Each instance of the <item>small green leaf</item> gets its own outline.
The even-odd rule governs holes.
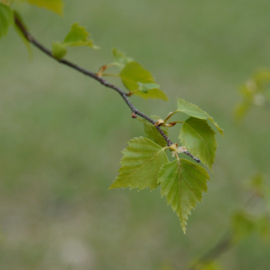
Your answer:
[[[92,40],[89,39],[90,33],[88,33],[85,27],[81,26],[77,23],[74,23],[72,26],[70,31],[65,38],[63,42],[64,45],[68,47],[71,46],[87,46],[92,48],[97,49],[98,47],[94,45]]]
[[[146,93],[145,93],[138,91],[134,93],[134,94],[139,96],[145,99],[151,98],[154,99],[161,99],[167,101],[168,101],[168,99],[164,92],[162,90],[158,89],[152,89],[150,90]]]
[[[208,124],[206,120],[198,119],[199,118],[189,117],[184,123],[180,132],[180,136],[179,137],[181,144],[185,146],[191,154],[197,157],[212,170],[212,164],[214,163],[217,144],[215,138],[215,133]]]
[[[210,179],[208,174],[205,169],[198,165],[189,161],[184,159],[180,159],[163,165],[159,172],[158,181],[161,185],[161,195],[166,196],[168,204],[170,204],[172,208],[177,214],[180,220],[182,228],[185,234],[188,216],[190,213],[191,209],[195,208],[197,202],[201,201],[203,191],[207,192],[207,180]]]
[[[134,61],[130,61],[132,62],[127,63],[123,69],[121,71],[119,75],[125,87],[136,95],[140,96],[146,99],[151,98],[157,98],[165,100],[168,100],[167,96],[159,89],[152,89],[145,93],[138,91],[138,83],[149,84],[147,83],[152,83],[156,84],[150,72],[146,70],[138,63]]]
[[[120,163],[122,165],[119,171],[119,175],[110,187],[109,189],[120,188],[137,188],[140,190],[146,188],[155,189],[157,186],[157,179],[158,173],[160,168],[163,164],[169,162],[164,148],[150,140],[146,138],[140,137],[131,139],[128,143],[129,146],[123,150],[123,156]]]
[[[114,64],[115,62],[121,69],[124,68],[125,65],[130,62],[134,60],[133,59],[129,57],[126,56],[126,54],[114,48],[112,51],[113,56],[114,60]]]
[[[194,104],[187,102],[186,101],[182,99],[178,99],[178,103],[177,112],[181,112],[186,114],[195,118],[204,119],[209,119],[215,126],[219,132],[223,135],[223,129],[221,129],[211,116],[206,112],[204,111]]]
[[[74,23],[71,28],[70,32],[67,35],[62,43],[56,42],[52,44],[52,52],[53,56],[59,59],[63,58],[66,55],[67,51],[67,47],[80,46],[86,46],[90,47],[94,49],[98,49],[98,47],[94,45],[92,40],[88,38],[90,35],[85,28],[85,27],[80,26],[78,23]]]
[[[2,3],[0,3],[0,40],[1,38],[1,37],[7,34],[9,27],[9,26],[13,24],[13,13],[11,9],[6,5]]]
[[[67,48],[62,44],[58,42],[56,42],[52,44],[52,53],[55,58],[59,59],[63,58],[66,54],[67,52]]]
[[[60,15],[62,15],[63,11],[63,1],[61,0],[22,0],[20,1],[25,1],[32,5],[39,6],[37,7],[45,8],[54,12]]]
[[[160,86],[158,84],[150,83],[146,83],[146,84],[138,82],[137,85],[138,83],[138,90],[144,93],[148,93],[150,91],[148,90],[159,89]]]
[[[144,129],[146,137],[158,144],[162,147],[166,147],[167,146],[167,142],[166,141],[153,124],[144,119],[137,119],[142,122],[143,122],[144,126]],[[161,127],[162,131],[168,136],[168,128],[166,127]],[[157,116],[150,116],[153,120],[157,120],[161,118]]]

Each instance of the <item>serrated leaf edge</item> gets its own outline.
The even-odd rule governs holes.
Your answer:
[[[213,123],[213,124],[217,129],[222,136],[224,136],[224,134],[223,129],[220,128],[216,121],[214,121],[214,118],[207,113],[207,112],[203,110],[198,106],[197,105],[186,101],[187,100],[181,99],[179,97],[177,104],[177,108],[176,112],[181,112],[186,114],[192,117],[200,119],[205,119],[205,120],[207,119]],[[181,100],[185,102],[186,103],[188,103],[198,108],[200,112],[205,114],[205,117],[196,117],[189,114],[188,112],[193,112],[189,110],[179,110],[178,107],[179,100]]]
[[[140,137],[136,137],[129,141],[128,143],[132,141],[142,139],[140,138],[146,139],[157,145],[161,148],[160,151],[148,161],[145,163],[139,168],[138,168],[129,175],[128,176],[129,177],[142,168],[155,158],[160,154],[160,152],[165,151],[166,147],[163,147],[158,144],[152,140],[148,138],[141,136]],[[116,187],[112,187],[115,182],[120,175],[121,175],[121,171],[122,167],[120,167],[118,171],[119,174],[111,185],[108,190],[110,190],[116,188],[127,188],[130,186]],[[131,146],[128,144],[128,147],[127,147],[122,151],[121,152],[123,155],[119,163],[120,164],[122,165],[122,160],[126,158],[125,156],[125,152],[129,150],[127,149]],[[138,188],[139,191],[149,187],[142,188],[134,187],[130,187],[130,190],[134,188]],[[150,188],[151,192],[154,188]],[[158,177],[158,172],[157,174],[157,179]],[[161,168],[163,166],[162,164]],[[127,177],[126,178],[123,179],[127,179]],[[158,184],[157,185],[158,187]]]
[[[158,184],[162,183],[159,179],[160,171],[161,173],[162,168],[168,164],[177,163],[177,169],[176,173],[179,175],[179,179],[181,178],[180,175],[180,171],[183,170],[193,178],[196,180],[196,178],[191,174],[187,171],[181,167],[181,161],[186,163],[186,164],[190,163],[191,166],[191,164],[196,165],[194,169],[198,170],[197,166],[201,168],[204,172],[206,174],[205,177],[205,185],[206,187],[201,190],[205,192],[209,191],[208,190],[207,187],[207,180],[210,180],[209,174],[207,172],[204,168],[197,165],[185,159],[181,159],[179,160],[175,160],[171,162],[162,165],[159,171],[158,176]],[[193,210],[198,202],[201,202],[202,198],[202,193],[200,199],[196,202],[192,204],[191,205],[190,209],[184,212],[187,218],[183,219],[183,213],[182,213],[178,214],[177,212],[177,208],[181,209],[180,204],[181,206],[181,199],[178,207],[173,207],[168,200],[167,195],[168,194],[163,193],[161,188],[161,197],[165,196],[166,197],[167,205],[170,205],[172,209],[177,215],[180,220],[180,222],[182,229],[185,234],[186,230],[186,227],[188,219],[188,216],[191,215],[191,210]],[[190,189],[192,193],[193,195],[194,193],[188,184],[187,185]],[[187,180],[182,176],[185,181],[187,184]],[[179,183],[179,187],[180,189],[180,185]],[[180,191],[179,189],[179,193],[180,195]]]

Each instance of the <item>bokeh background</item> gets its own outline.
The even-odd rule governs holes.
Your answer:
[[[230,225],[232,212],[243,207],[247,198],[246,187],[250,178],[258,171],[269,176],[270,125],[269,110],[262,108],[254,108],[240,126],[233,121],[233,109],[240,100],[238,89],[257,68],[270,67],[270,2],[266,0],[169,1],[155,0],[109,0],[76,1],[66,0],[63,18],[45,10],[25,5],[17,6],[32,34],[43,44],[50,48],[52,41],[62,40],[72,24],[78,22],[87,27],[95,42],[102,50],[96,51],[87,48],[69,49],[68,59],[92,71],[97,71],[99,67],[112,61],[111,51],[114,47],[125,52],[151,72],[168,96],[169,102],[154,100],[145,101],[137,97],[132,97],[135,106],[148,115],[155,114],[163,117],[175,109],[178,97],[198,105],[212,115],[225,131],[225,138],[217,134],[219,146],[208,192],[189,218],[186,236],[182,232],[178,218],[160,195],[160,191],[107,190],[117,174],[122,150],[131,137],[144,135],[141,122],[132,119],[130,111],[117,93],[103,87],[96,82],[54,61],[34,48],[31,62],[26,48],[13,29],[0,41],[0,243],[0,269],[19,270],[45,269],[109,270],[135,270],[186,269],[188,265],[218,242]],[[244,240],[221,256],[219,261],[225,269],[269,269],[270,244],[251,236]],[[178,133],[177,128],[172,128],[171,136],[176,142]],[[114,77],[111,82],[121,85]]]

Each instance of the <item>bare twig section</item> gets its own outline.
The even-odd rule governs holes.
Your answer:
[[[64,59],[58,59],[53,56],[51,51],[46,48],[41,44],[29,33],[27,29],[20,20],[15,13],[14,18],[15,23],[19,29],[23,34],[28,41],[44,53],[48,55],[50,57],[62,64],[68,66],[73,69],[85,75],[90,77],[99,82],[103,85],[114,90],[119,93],[130,109],[131,109],[132,113],[132,115],[133,119],[135,114],[140,116],[154,125],[155,125],[156,122],[152,119],[137,109],[135,107],[130,101],[128,97],[129,93],[124,92],[123,90],[116,86],[110,83],[101,77],[96,73],[92,72],[81,67]],[[161,129],[159,126],[156,126],[157,129],[166,141],[168,146],[169,146],[174,143],[172,143],[172,142],[168,137]],[[192,155],[188,152],[184,152],[186,154],[193,158],[195,161],[200,162],[200,160]]]
[[[200,159],[197,158],[187,151],[184,151],[183,153],[189,156],[197,162],[200,163]]]
[[[194,270],[198,269],[197,267],[201,265],[209,262],[215,259],[232,247],[232,237],[233,239],[232,233],[228,232],[218,241],[218,242],[214,247],[207,251],[200,259],[187,269],[188,270]]]

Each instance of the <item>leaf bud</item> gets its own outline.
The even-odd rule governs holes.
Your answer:
[[[155,126],[160,126],[164,124],[164,120],[160,119],[159,120],[158,119],[154,125]]]

